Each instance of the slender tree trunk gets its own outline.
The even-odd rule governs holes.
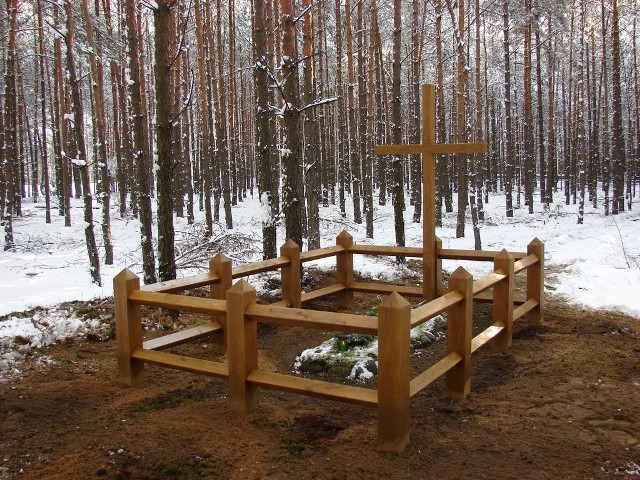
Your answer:
[[[528,207],[529,214],[533,214],[534,210],[533,205],[533,194],[535,182],[534,122],[533,115],[532,52],[532,4],[531,0],[525,0],[525,12],[526,18],[525,22],[524,45],[524,119],[523,127],[524,139],[524,165],[525,203]]]
[[[218,154],[218,162],[226,226],[229,230],[233,228],[233,221],[231,207],[231,187],[230,170],[232,169],[231,162],[235,162],[235,159],[229,157],[229,147],[228,116],[230,109],[226,108],[228,102],[224,71],[224,66],[225,62],[223,50],[222,35],[222,11],[221,0],[216,0],[218,26],[216,27],[217,37],[218,73],[218,107],[216,110],[219,114],[216,119],[217,130]]]
[[[211,105],[207,98],[210,96],[205,60],[207,55],[206,36],[204,32],[204,17],[202,13],[201,2],[195,1],[195,10],[196,37],[198,54],[197,56],[199,89],[198,93],[200,114],[200,135],[201,141],[200,170],[202,173],[203,181],[201,185],[201,195],[204,201],[206,232],[206,236],[211,237],[213,230],[213,221],[211,200],[212,184],[212,149],[209,123],[212,115],[211,110]]]
[[[513,136],[511,104],[511,68],[510,64],[509,21],[509,0],[503,0],[503,16],[504,80],[505,127],[506,145],[505,174],[506,217],[513,217],[514,213],[513,208],[513,192],[514,172],[515,154],[513,142]]]
[[[66,64],[70,85],[73,110],[73,124],[76,140],[76,148],[74,157],[72,161],[80,168],[82,178],[84,207],[84,224],[85,237],[89,259],[91,279],[93,283],[101,287],[100,266],[98,252],[95,237],[93,221],[93,205],[85,143],[84,120],[84,114],[80,94],[80,78],[76,75],[74,47],[74,27],[71,2],[67,0],[64,5],[66,17]]]
[[[151,188],[148,169],[148,162],[145,156],[145,136],[143,126],[145,122],[146,114],[142,107],[140,58],[138,36],[136,23],[135,0],[126,0],[125,5],[129,62],[129,89],[133,118],[133,127],[134,141],[133,145],[134,155],[137,167],[139,198],[139,207],[142,257],[144,274],[144,284],[156,283],[155,262],[155,257],[153,245],[153,224],[151,204]]]
[[[275,258],[277,254],[276,237],[276,218],[273,213],[273,199],[279,193],[272,191],[273,181],[272,176],[276,164],[274,140],[275,136],[272,127],[268,87],[270,81],[268,69],[269,65],[267,57],[267,40],[265,18],[259,13],[265,11],[267,0],[252,0],[253,13],[252,17],[253,21],[252,39],[254,67],[253,71],[256,102],[257,150],[259,178],[258,184],[262,215],[261,214],[263,253],[263,259]]]
[[[167,0],[157,0],[154,11],[155,81],[156,141],[158,170],[157,175],[157,197],[158,209],[157,213],[158,231],[158,272],[160,281],[168,281],[176,278],[176,272],[174,242],[175,235],[173,222],[174,200],[173,188],[175,164],[171,156],[172,127],[171,108],[173,101],[170,86],[170,38],[169,34],[171,19],[171,8]]]
[[[92,90],[94,101],[95,135],[94,141],[97,153],[97,159],[100,175],[100,179],[98,195],[102,204],[102,233],[105,252],[105,265],[113,265],[113,246],[111,233],[110,210],[111,199],[110,192],[110,177],[107,165],[108,160],[107,151],[105,103],[104,96],[104,87],[102,65],[97,59],[102,53],[100,44],[94,41],[93,27],[89,11],[88,0],[82,0],[82,9],[89,50],[89,58]]]
[[[612,159],[612,178],[613,182],[612,205],[611,213],[615,215],[624,211],[625,207],[624,200],[624,185],[626,165],[625,162],[625,143],[623,123],[621,74],[622,55],[620,48],[620,34],[618,4],[618,0],[612,0],[612,28],[611,32],[612,38],[611,50],[612,64],[612,104],[613,108],[612,117],[612,140],[613,144]]]
[[[401,80],[401,53],[402,31],[402,0],[394,0],[393,58],[392,71],[392,140],[394,144],[402,144],[402,139]],[[403,176],[403,165],[400,157],[395,156],[392,158],[393,166],[393,202],[395,233],[395,238],[397,246],[405,246],[405,228],[403,214],[405,206]],[[405,262],[403,257],[397,257],[396,262]]]
[[[17,0],[6,0],[7,15],[9,20],[9,32],[5,74],[4,109],[5,115],[3,132],[4,136],[4,151],[6,168],[3,164],[4,170],[6,199],[4,203],[5,208],[1,216],[4,229],[4,251],[14,249],[14,239],[13,222],[15,190],[16,190],[15,167],[18,161],[17,114],[16,70],[17,50]]]
[[[298,104],[300,99],[299,90],[298,59],[296,49],[296,33],[293,0],[281,0],[281,8],[282,54],[283,92],[285,104],[283,114],[285,142],[283,150],[282,161],[284,171],[283,188],[283,209],[285,217],[285,225],[286,237],[292,240],[302,248],[303,196],[303,189],[301,184],[302,174],[300,167],[300,133],[299,124],[300,110]]]
[[[318,144],[318,123],[316,119],[316,107],[304,112],[303,116],[304,126],[304,152],[305,174],[304,179],[307,204],[308,250],[320,249],[319,200],[320,196],[319,187],[320,165],[320,158]],[[302,9],[306,12],[304,16],[303,31],[303,93],[302,98],[304,106],[308,107],[314,102],[316,97],[314,64],[313,60],[315,51],[313,39],[314,21],[313,10],[311,0],[303,0]]]
[[[40,75],[40,101],[42,128],[41,139],[42,152],[43,180],[45,195],[45,220],[47,224],[52,223],[51,214],[51,198],[49,162],[48,152],[46,112],[46,78],[48,78],[48,73],[47,62],[44,43],[44,27],[42,7],[42,0],[37,0],[38,30],[39,73]]]
[[[354,223],[362,224],[361,199],[362,180],[361,175],[361,158],[358,149],[359,144],[356,140],[357,132],[355,91],[355,69],[353,57],[354,42],[353,38],[352,25],[351,0],[345,0],[345,14],[347,57],[348,81],[348,122],[349,141],[348,148],[351,170],[350,168],[352,183],[352,194],[354,213]]]
[[[340,119],[346,118],[346,108],[344,94],[343,74],[342,70],[343,54],[341,0],[335,0],[336,60],[336,86],[338,101],[338,111],[337,130],[336,134],[337,140],[337,151],[339,195],[339,206],[342,218],[346,217],[346,200],[345,195],[348,166],[347,155],[346,151],[348,147],[348,133],[346,128],[341,128],[341,124]]]

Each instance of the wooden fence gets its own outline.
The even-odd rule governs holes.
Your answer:
[[[232,268],[231,261],[221,254],[212,259],[207,273],[177,280],[141,286],[139,278],[125,268],[114,279],[117,351],[120,381],[130,385],[140,384],[144,378],[144,364],[149,363],[228,380],[229,398],[232,409],[238,412],[248,412],[256,409],[259,387],[343,401],[376,408],[378,417],[378,445],[380,450],[402,452],[409,441],[409,421],[410,399],[441,377],[445,375],[446,394],[455,399],[463,400],[470,390],[471,354],[493,340],[493,351],[500,352],[511,346],[513,321],[527,315],[532,322],[540,322],[543,314],[543,269],[544,245],[537,239],[532,240],[526,253],[518,253],[438,249],[438,259],[494,261],[494,272],[476,281],[461,266],[449,277],[448,290],[437,299],[413,309],[401,295],[422,297],[422,287],[369,284],[353,281],[353,254],[422,257],[422,248],[356,245],[345,231],[337,237],[335,246],[302,253],[294,242],[288,241],[281,248],[278,258]],[[377,389],[333,383],[261,370],[258,365],[257,346],[257,322],[366,334],[378,336],[378,380]],[[410,329],[444,312],[448,312],[447,355],[414,378],[410,378]],[[205,324],[144,342],[142,336],[141,305],[211,315],[211,320]],[[350,303],[354,292],[388,294],[378,308],[378,317],[301,309],[302,303],[335,294],[343,307]],[[301,263],[336,256],[337,283],[308,293],[301,293],[300,279]],[[162,350],[206,336],[214,336],[221,349],[226,349],[227,363],[217,362],[169,353]],[[242,277],[279,269],[282,282],[282,300],[271,305],[257,305],[255,289]],[[474,300],[493,302],[493,324],[472,339],[472,308]],[[526,270],[526,296],[520,299],[514,298],[514,275]],[[181,291],[210,285],[210,299],[176,294]],[[232,279],[241,279],[232,286]]]

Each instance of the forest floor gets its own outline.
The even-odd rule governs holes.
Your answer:
[[[512,347],[506,353],[493,354],[487,346],[473,355],[472,391],[465,401],[455,403],[445,396],[442,379],[411,400],[410,444],[402,454],[384,454],[377,451],[376,409],[261,389],[258,410],[245,416],[230,412],[225,381],[147,365],[145,384],[134,388],[117,383],[115,340],[102,341],[77,339],[42,350],[54,362],[43,367],[35,355],[22,368],[23,376],[0,382],[0,479],[247,479],[438,478],[543,479],[640,478],[640,320],[622,314],[573,308],[555,297],[547,300],[544,321],[539,326],[516,322]],[[327,332],[297,328],[259,326],[260,367],[290,374],[296,354],[329,338]],[[415,369],[442,357],[446,342],[439,340],[414,358]],[[211,357],[211,345],[201,341],[174,349],[185,354]],[[365,312],[380,302],[375,296],[358,295],[353,311]],[[474,330],[480,329],[487,321],[491,310],[479,304],[475,311]],[[197,316],[185,315],[179,320],[187,325],[203,321]],[[329,300],[315,308],[334,308]],[[165,333],[160,330],[148,330],[149,337]]]

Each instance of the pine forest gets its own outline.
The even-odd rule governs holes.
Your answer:
[[[210,236],[216,223],[233,228],[232,208],[251,196],[260,198],[263,258],[277,257],[276,230],[282,227],[289,238],[307,250],[320,248],[320,212],[333,204],[373,235],[375,205],[393,204],[396,244],[405,245],[403,211],[411,209],[413,222],[421,222],[423,173],[420,155],[374,155],[374,145],[421,143],[421,84],[435,84],[437,142],[487,142],[487,154],[437,156],[436,171],[436,222],[456,208],[458,236],[470,222],[479,238],[484,206],[492,192],[504,192],[506,216],[521,207],[533,214],[534,196],[545,205],[561,202],[579,205],[578,223],[583,223],[585,204],[601,206],[608,216],[629,209],[640,188],[640,82],[638,78],[638,0],[198,0],[0,0],[0,93],[0,207],[4,250],[14,249],[14,232],[25,202],[40,203],[46,210],[46,222],[59,215],[71,224],[71,199],[82,201],[87,255],[93,282],[100,283],[100,265],[113,263],[112,217],[138,218],[145,284],[176,278],[174,217],[195,221],[195,212],[204,212],[203,237]]]

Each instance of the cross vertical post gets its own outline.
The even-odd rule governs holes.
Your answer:
[[[455,154],[478,153],[487,153],[487,143],[450,144],[436,144],[435,115],[435,89],[433,84],[424,84],[422,90],[422,128],[421,145],[377,145],[373,151],[378,155],[389,154],[393,155],[422,154],[423,181],[423,299],[430,301],[437,297],[438,279],[437,265],[438,255],[435,231],[435,212],[436,178],[435,155],[448,153]]]

